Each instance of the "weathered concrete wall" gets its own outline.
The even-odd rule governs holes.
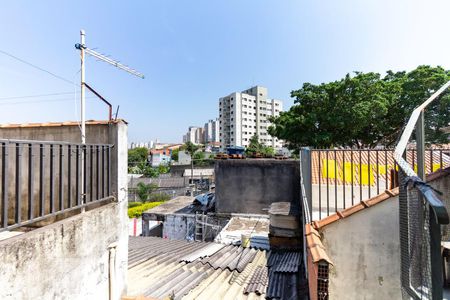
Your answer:
[[[300,184],[299,161],[287,161],[259,159],[249,159],[247,160],[229,160],[217,161],[215,167],[216,186],[215,190],[216,194],[216,211],[219,213],[243,213],[266,214],[271,203],[283,201],[285,202],[300,203]]]
[[[127,171],[127,124],[120,120],[114,123],[95,122],[87,124],[87,143],[96,143],[113,144],[111,155],[111,177],[112,193],[116,202],[21,235],[17,237],[0,242],[0,253],[2,260],[0,271],[0,299],[109,299],[119,299],[126,291],[126,279],[128,260]],[[80,143],[80,132],[77,125],[65,125],[61,126],[51,126],[0,128],[0,138],[5,139],[60,141]],[[115,263],[112,288],[110,294],[108,281],[109,275],[108,257],[110,244],[115,244]],[[45,190],[48,196],[48,184]],[[24,202],[28,199],[23,195]]]
[[[195,215],[178,215],[175,214],[171,215],[167,215],[163,224],[163,228],[162,237],[173,240],[194,240],[195,228]]]
[[[326,226],[322,231],[323,237],[322,241],[330,258],[334,265],[330,269],[330,278],[329,287],[330,299],[401,299],[400,278],[399,220],[398,215],[398,197],[394,197],[355,214]]]
[[[30,299],[108,299],[109,291],[109,268],[115,268],[115,284],[123,286],[123,275],[126,271],[128,261],[119,253],[127,251],[127,244],[122,241],[127,238],[127,234],[122,231],[123,223],[120,218],[121,209],[121,203],[112,203],[93,210],[6,240],[0,241],[0,255],[2,259],[0,271],[0,299],[9,299],[13,300]],[[109,246],[117,242],[115,266],[109,264]],[[115,299],[119,299],[120,295],[116,293]]]

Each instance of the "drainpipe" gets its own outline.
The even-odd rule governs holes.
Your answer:
[[[109,269],[109,300],[116,300],[117,298],[115,294],[116,278],[116,248],[118,244],[116,241],[108,246],[109,254],[109,265],[108,263]]]

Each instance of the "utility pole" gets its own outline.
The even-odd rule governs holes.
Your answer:
[[[85,31],[80,29],[80,43],[75,45],[76,49],[80,50],[81,68],[81,90],[80,94],[81,98],[81,141],[82,145],[86,144],[86,127],[85,112],[86,108],[85,97],[85,89],[86,85],[85,78],[85,55],[88,54],[94,57],[99,60],[103,61],[127,72],[140,78],[144,79],[144,75],[137,71],[110,58],[87,47],[85,41]],[[86,195],[85,185],[84,168],[85,153],[87,153],[87,149],[83,146],[83,150],[81,152],[81,186],[82,204],[86,203],[85,199]]]
[[[80,49],[81,67],[81,93],[80,91],[81,99],[81,144],[85,144],[86,135],[85,132],[85,31],[81,29],[80,34],[80,39],[81,45]],[[81,164],[83,167],[83,160]]]
[[[81,100],[80,98],[81,108],[81,141],[82,145],[81,154],[81,198],[81,203],[83,206],[86,202],[85,177],[84,175],[85,171],[84,169],[85,163],[85,154],[87,153],[87,149],[84,145],[86,144],[85,113],[85,53],[84,49],[85,47],[85,32],[82,28],[80,31],[80,41],[81,45],[80,49],[81,71],[80,92]],[[82,212],[84,212],[86,208],[82,207]]]

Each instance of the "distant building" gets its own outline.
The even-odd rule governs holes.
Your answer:
[[[189,127],[188,131],[183,137],[183,143],[190,142],[194,144],[204,144],[204,128],[200,127],[190,126],[192,127]]]
[[[148,142],[131,142],[128,147],[130,149],[138,148],[140,147],[144,147],[149,149],[153,148],[154,144],[153,140]]]
[[[270,136],[267,131],[270,124],[268,118],[272,116],[278,116],[283,109],[283,101],[269,98],[267,88],[259,86],[255,86],[242,92],[234,92],[227,96],[220,98],[219,103],[219,126],[221,147],[224,148],[231,146],[242,146],[247,147],[252,136],[257,134],[261,143],[276,148],[282,147],[283,142],[275,137]]]
[[[150,151],[149,160],[151,166],[153,167],[157,167],[161,165],[166,165],[170,164],[171,160],[171,158],[172,150],[166,148],[164,149],[154,149]]]
[[[204,143],[206,144],[210,144],[218,142],[220,142],[219,133],[219,120],[217,119],[215,120],[209,120],[204,126]]]

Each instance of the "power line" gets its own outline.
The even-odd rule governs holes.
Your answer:
[[[4,97],[0,97],[0,101],[5,100],[21,99],[26,98],[36,98],[49,96],[64,95],[71,95],[77,93],[75,92],[61,92],[57,93],[42,94],[28,95],[22,96]]]
[[[78,85],[73,82],[56,74],[38,66],[25,60],[18,57],[5,51],[1,50],[0,49],[0,53],[1,53],[14,59],[32,67],[36,69],[46,73],[52,76],[65,82],[74,85]]]
[[[9,105],[26,104],[31,104],[38,103],[51,102],[68,101],[72,101],[75,99],[71,98],[61,98],[59,99],[55,99],[37,100],[30,100],[14,102],[8,102],[0,103],[0,105]],[[85,97],[89,99],[95,98],[97,97]]]

